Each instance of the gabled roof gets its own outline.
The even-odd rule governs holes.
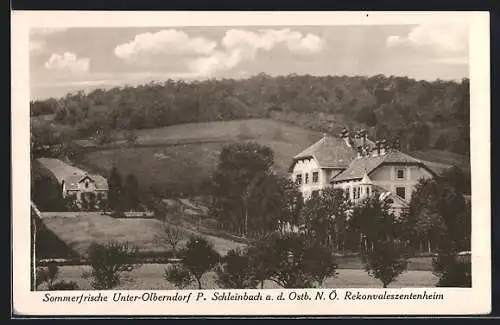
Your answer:
[[[355,150],[347,145],[343,139],[324,135],[324,137],[300,153],[293,157],[293,162],[290,167],[290,171],[292,170],[294,165],[299,159],[312,158],[316,160],[320,168],[346,168],[349,164],[356,156],[357,154]]]
[[[107,190],[108,188],[107,180],[103,177],[99,175],[91,175],[87,174],[83,176],[75,175],[70,176],[64,180],[66,187],[67,190],[77,190],[78,188],[78,184],[82,182],[86,179],[88,179],[93,183],[94,183],[96,189],[99,190]]]
[[[395,150],[382,155],[374,156],[368,156],[354,159],[348,167],[347,169],[332,178],[331,181],[336,182],[359,179],[361,179],[366,172],[368,175],[382,164],[410,164],[423,166],[425,168],[433,174],[435,173],[420,160],[403,153]]]
[[[368,175],[366,171],[365,171],[364,175],[361,181],[361,184],[369,185],[373,183],[372,182]]]
[[[107,190],[108,188],[107,180],[103,177],[99,175],[94,175],[88,174],[84,171],[80,169],[70,165],[58,159],[52,158],[39,158],[38,161],[54,175],[60,184],[65,183],[67,189],[72,190],[78,189],[78,183],[83,180],[87,177],[95,183],[95,187],[99,190]]]
[[[77,176],[82,177],[87,173],[80,169],[70,165],[58,159],[52,158],[47,158],[38,158],[38,162],[54,174],[57,179],[59,183],[72,176]]]

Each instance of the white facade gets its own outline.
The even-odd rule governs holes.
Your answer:
[[[330,168],[320,168],[317,162],[314,158],[305,158],[297,161],[294,166],[291,175],[292,179],[299,187],[305,200],[306,199],[310,198],[314,191],[316,193],[327,187],[331,186],[330,181],[331,177],[341,171]]]

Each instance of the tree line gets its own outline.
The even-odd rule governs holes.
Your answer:
[[[239,80],[228,79],[187,82],[170,80],[163,82],[155,82],[135,87],[116,87],[108,90],[97,89],[87,93],[81,91],[68,94],[62,98],[30,101],[31,115],[54,114],[54,122],[73,128],[73,136],[82,137],[99,135],[105,142],[111,130],[128,130],[159,127],[192,122],[219,121],[259,117],[269,117],[289,122],[319,131],[335,133],[348,124],[351,128],[360,127],[367,129],[369,135],[374,138],[401,139],[402,150],[409,151],[433,148],[469,155],[469,79],[464,79],[460,82],[436,80],[432,82],[415,80],[410,78],[378,75],[370,77],[292,75],[275,77],[260,74],[251,78]]]

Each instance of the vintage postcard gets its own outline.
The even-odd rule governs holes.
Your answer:
[[[142,315],[146,316],[281,315],[454,315],[487,314],[491,311],[489,26],[487,12],[34,12],[12,12],[12,68],[13,260],[12,313],[18,316],[65,316]]]

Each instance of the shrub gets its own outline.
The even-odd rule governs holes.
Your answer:
[[[213,269],[219,261],[220,257],[219,255],[208,241],[201,237],[192,237],[187,244],[186,247],[179,252],[179,257],[182,259],[180,265],[175,265],[170,267],[165,270],[164,277],[167,281],[174,283],[178,288],[184,288],[192,282],[196,281],[199,289],[202,289],[201,278],[205,273]]]
[[[246,251],[238,250],[230,250],[224,258],[223,258],[216,271],[217,275],[217,284],[223,288],[234,289],[255,288],[259,282],[256,277],[253,271],[250,258]]]
[[[92,269],[89,274],[88,272],[83,276],[93,278],[91,284],[94,289],[110,289],[116,286],[120,283],[120,273],[125,272],[129,272],[133,270],[135,266],[132,262],[133,258],[137,255],[137,248],[129,248],[127,243],[110,242],[105,245],[94,243],[91,244],[88,249],[88,262]]]
[[[50,263],[47,267],[37,268],[36,273],[36,287],[38,288],[41,284],[46,283],[47,287],[47,290],[77,290],[78,286],[76,282],[70,281],[72,282],[62,281],[64,280],[57,281],[58,273],[59,275],[59,270],[58,266],[54,263]]]
[[[440,252],[437,257],[433,261],[433,272],[439,279],[435,286],[440,287],[472,287],[471,268],[471,260],[459,260],[455,253]]]

